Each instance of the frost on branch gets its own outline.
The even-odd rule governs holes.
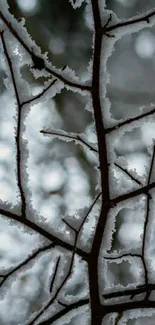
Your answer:
[[[79,8],[82,4],[84,1],[85,0],[69,0],[69,3],[70,1],[74,9]]]
[[[76,76],[75,72],[68,66],[56,68],[50,60],[48,54],[43,52],[31,38],[24,25],[24,19],[17,21],[10,12],[6,1],[0,2],[0,33],[2,64],[5,93],[9,100],[4,100],[4,93],[1,98],[3,120],[5,112],[2,106],[6,105],[7,116],[11,125],[9,136],[9,142],[14,148],[10,156],[14,169],[13,191],[17,194],[12,199],[3,192],[0,204],[0,215],[13,230],[21,225],[15,233],[16,241],[20,230],[27,242],[27,258],[25,252],[21,254],[23,258],[15,256],[5,268],[1,267],[0,295],[3,293],[1,305],[3,309],[9,298],[17,291],[26,293],[28,282],[30,298],[37,303],[30,306],[22,313],[24,303],[20,302],[21,313],[16,322],[26,324],[78,323],[95,325],[108,324],[120,324],[132,319],[154,315],[154,273],[155,269],[153,256],[154,227],[155,150],[153,124],[149,134],[152,117],[155,113],[153,103],[149,107],[137,108],[139,115],[129,112],[122,118],[117,118],[106,92],[112,77],[107,69],[108,60],[113,55],[115,43],[123,36],[138,32],[147,27],[153,27],[155,20],[155,9],[125,20],[118,19],[114,12],[105,8],[105,1],[94,0],[85,1],[71,0],[72,8],[86,7],[86,21],[89,29],[94,31],[92,44],[93,54],[89,64],[87,77]],[[58,109],[59,94],[63,93],[65,87],[66,93],[78,93],[87,98],[88,125],[84,125],[84,130],[67,132],[61,114]],[[86,166],[90,167],[88,180],[92,181],[93,167],[97,171],[92,193],[81,166]],[[65,152],[67,146],[62,145],[61,140],[77,144],[74,158],[69,150]],[[143,150],[146,159],[141,159],[141,166],[134,160],[135,150]],[[3,126],[1,141],[6,140],[7,127]],[[26,77],[24,69],[30,70],[31,78]],[[57,137],[57,151],[53,139]],[[74,110],[74,102],[68,107]],[[71,125],[76,118],[73,113]],[[92,152],[94,159],[87,153]],[[33,277],[41,280],[34,282]],[[17,246],[21,246],[21,237]],[[78,154],[81,159],[79,163],[77,158]],[[143,141],[137,140],[142,136]],[[42,270],[42,277],[38,270]],[[83,109],[79,104],[79,109]]]

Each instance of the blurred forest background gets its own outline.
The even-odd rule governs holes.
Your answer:
[[[41,104],[34,105],[27,119],[26,134],[30,154],[28,161],[29,185],[31,189],[33,206],[49,225],[49,230],[61,216],[75,214],[76,210],[88,206],[96,192],[97,180],[96,158],[93,153],[72,142],[66,143],[40,134],[40,129],[56,128],[71,132],[85,133],[90,141],[96,141],[91,129],[92,115],[85,107],[88,99],[70,91],[64,90],[43,107]],[[85,1],[80,9],[74,10],[68,0],[9,0],[10,12],[18,19],[25,16],[28,32],[42,50],[49,53],[49,59],[58,69],[67,65],[75,70],[76,74],[86,80],[88,73],[88,64],[92,57],[92,31],[89,26],[85,12]],[[108,71],[112,80],[107,87],[107,95],[111,102],[111,114],[117,120],[140,113],[139,107],[148,106],[155,101],[155,27],[151,29],[147,28],[138,33],[126,36],[116,43],[114,52],[108,61]],[[45,253],[32,268],[23,272],[14,282],[11,286],[5,285],[5,299],[0,302],[0,324],[16,325],[24,323],[30,313],[40,308],[42,303],[46,297],[47,279],[51,267],[49,255]],[[15,113],[11,99],[4,85],[5,71],[1,63],[1,75],[0,86],[1,100],[0,141],[0,193],[1,200],[11,202],[14,206],[17,202],[17,194],[15,172],[15,151],[13,133],[15,123],[12,118]],[[150,144],[155,128],[155,122],[153,119],[143,126],[115,140],[115,151],[117,158],[124,156],[129,165],[129,169],[136,170],[139,175],[145,177],[146,166],[149,155],[147,148]],[[8,224],[4,217],[0,218],[0,267],[10,267],[19,263],[37,246],[40,238],[36,235],[29,235],[14,225]],[[121,211],[116,223],[116,230],[113,237],[112,251],[130,247],[137,244],[142,230],[142,220],[130,210]],[[154,7],[154,0],[107,0],[106,4],[108,9],[114,11],[119,18],[128,18]],[[113,284],[120,283],[124,285],[135,281],[137,276],[136,269],[133,276],[132,266],[125,262],[114,267],[112,262],[109,266],[109,278]],[[22,73],[24,77],[32,86],[34,94],[40,91],[44,80],[40,78],[35,80],[28,69],[23,69]],[[125,187],[123,173],[116,168],[116,174],[121,178],[121,184]],[[132,225],[136,218],[138,227]],[[146,324],[153,324],[153,319],[149,320]],[[135,321],[127,324],[139,324]],[[127,232],[130,226],[131,232]],[[79,279],[79,290],[81,284]],[[146,321],[142,319],[141,324]]]

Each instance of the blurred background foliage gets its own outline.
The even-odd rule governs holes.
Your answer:
[[[35,105],[29,115],[27,121],[27,138],[29,142],[29,186],[31,187],[33,207],[48,221],[50,230],[56,221],[66,214],[75,214],[76,210],[89,204],[95,196],[98,176],[95,168],[96,164],[96,157],[82,147],[73,143],[65,143],[59,140],[44,137],[39,131],[50,127],[72,132],[85,133],[90,141],[95,141],[91,130],[92,116],[90,112],[84,108],[88,99],[65,89],[45,105]],[[68,0],[9,0],[10,12],[18,19],[25,17],[25,24],[32,38],[43,51],[49,53],[48,57],[55,66],[59,68],[67,65],[74,70],[84,80],[88,74],[88,64],[92,57],[92,32],[89,27],[85,13],[85,1],[80,9],[74,10]],[[154,85],[155,65],[155,28],[147,28],[136,34],[125,36],[115,44],[115,51],[108,61],[108,71],[112,80],[107,87],[107,95],[111,102],[111,114],[116,120],[135,115],[140,113],[139,107],[148,106],[155,101]],[[47,296],[47,288],[43,279],[48,277],[47,273],[51,271],[51,260],[48,254],[36,261],[37,267],[24,272],[11,288],[5,298],[4,303],[0,301],[0,324],[16,325],[23,322],[32,311],[39,309],[42,303]],[[14,169],[15,165],[11,148],[15,149],[10,130],[14,127],[10,120],[11,102],[7,102],[3,80],[5,73],[2,65],[1,70],[2,76],[0,86],[1,96],[6,111],[2,111],[0,138],[1,142],[0,167],[0,175],[2,199],[17,204],[16,194],[13,190],[16,186],[16,182]],[[113,143],[114,150],[117,158],[124,156],[131,170],[136,170],[139,176],[146,177],[146,166],[150,156],[147,147],[151,145],[155,126],[153,115],[152,120],[144,125],[124,134]],[[36,235],[30,236],[23,234],[18,228],[10,226],[2,217],[1,221],[0,244],[0,256],[1,266],[9,267],[18,264],[34,247],[40,241]],[[130,209],[123,209],[116,217],[116,223],[110,251],[126,249],[134,246],[140,247],[140,237],[142,230],[143,218],[137,217],[135,222],[135,214],[139,215],[137,211]],[[106,5],[109,10],[113,10],[119,18],[128,18],[152,8],[155,0],[107,0]],[[115,263],[109,263],[108,279],[110,283],[127,285],[138,280],[139,269],[132,265],[126,262],[121,262],[116,268]],[[32,75],[25,66],[22,75],[32,86],[34,93],[42,89],[43,79],[34,80]],[[120,186],[126,190],[127,186],[124,174],[119,172]],[[83,290],[79,279],[79,286],[75,290]],[[17,320],[17,309],[22,311]],[[131,235],[126,237],[129,227]],[[119,175],[116,167],[116,177]],[[47,270],[43,267],[46,262]],[[5,236],[4,229],[8,229]],[[149,324],[154,324],[152,319]],[[133,321],[132,324],[139,324]],[[70,324],[74,324],[74,320]]]

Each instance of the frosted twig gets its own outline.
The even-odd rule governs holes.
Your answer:
[[[141,254],[127,253],[128,254],[123,254],[119,256],[114,257],[112,256],[104,256],[104,259],[111,260],[115,260],[127,257],[137,257],[141,258],[142,257]]]
[[[66,220],[62,219],[63,222],[70,228],[75,232],[74,246],[71,258],[69,269],[64,279],[54,295],[47,303],[39,312],[35,317],[28,325],[32,325],[45,311],[56,299],[59,293],[70,276],[72,272],[73,262],[74,262],[74,258],[76,251],[76,247],[79,233],[83,225],[92,209],[99,198],[101,194],[100,192],[93,202],[85,216],[78,230],[74,229]],[[50,288],[50,292],[51,292],[57,272],[60,259],[60,256],[57,261],[55,269],[54,274]]]
[[[105,131],[106,134],[111,133],[113,131],[117,130],[123,126],[130,124],[134,122],[142,119],[146,117],[150,117],[149,116],[154,114],[155,112],[155,108],[147,112],[136,116],[132,118],[130,118],[115,125],[111,127],[106,128]]]
[[[15,30],[11,24],[11,23],[7,21],[7,20],[1,11],[0,12],[0,17],[6,25],[12,34],[24,48],[29,55],[30,55],[32,60],[34,64],[34,68],[39,68],[40,70],[40,64],[42,69],[43,67],[44,69],[55,77],[63,82],[69,86],[83,90],[89,91],[89,92],[91,91],[91,87],[89,86],[76,83],[72,82],[71,80],[67,80],[64,76],[55,71],[54,71],[50,68],[46,67],[44,60],[33,53],[32,49],[30,49],[19,35]],[[42,62],[42,65],[39,63]]]
[[[112,203],[115,205],[126,200],[133,198],[139,195],[146,194],[152,189],[155,187],[155,182],[153,182],[148,185],[142,187],[136,190],[134,190],[128,193],[124,194],[121,195],[112,199],[111,202]]]
[[[51,243],[53,244],[50,244],[46,246],[40,248],[35,251],[23,261],[13,268],[8,272],[7,273],[3,275],[4,274],[0,274],[0,277],[4,278],[3,279],[0,283],[0,287],[2,287],[2,286],[7,279],[13,274],[17,271],[19,271],[22,267],[26,265],[31,261],[36,258],[39,254],[48,250],[49,250],[55,246],[55,244]]]
[[[54,322],[62,317],[71,311],[75,309],[77,309],[83,306],[88,304],[89,303],[89,299],[82,299],[84,300],[80,300],[67,306],[63,309],[57,313],[53,316],[50,317],[44,321],[39,322],[38,325],[49,325],[54,323]]]
[[[94,27],[94,50],[93,54],[92,75],[92,97],[93,111],[96,130],[97,139],[98,147],[98,151],[100,170],[100,183],[102,194],[102,203],[100,213],[95,230],[90,254],[88,262],[89,289],[90,295],[91,321],[91,325],[101,324],[104,313],[106,313],[106,309],[104,305],[104,309],[103,314],[101,312],[101,307],[98,276],[99,272],[98,267],[98,262],[100,250],[108,216],[108,214],[110,207],[110,199],[109,176],[109,171],[108,158],[107,145],[105,131],[103,111],[102,109],[100,87],[101,81],[100,76],[101,70],[102,44],[102,40],[101,27],[102,29],[100,10],[99,6],[99,2],[95,0],[91,0],[92,12]]]
[[[106,23],[105,24],[102,29],[102,33],[108,37],[116,37],[114,35],[110,34],[107,32],[107,28],[110,22],[111,20],[112,22],[112,15],[110,14],[108,19]]]
[[[0,33],[3,46],[4,53],[6,57],[10,72],[12,78],[12,82],[14,90],[17,103],[18,110],[17,119],[17,134],[15,138],[16,140],[16,145],[17,153],[16,157],[17,171],[17,181],[20,194],[21,198],[21,213],[22,217],[26,218],[26,200],[22,182],[21,165],[22,164],[21,157],[21,144],[20,146],[21,138],[21,116],[22,112],[21,111],[22,109],[18,91],[18,86],[17,86],[15,78],[11,60],[5,43],[4,32],[3,30],[1,33]]]
[[[72,140],[74,141],[78,141],[78,142],[83,144],[88,147],[91,151],[98,152],[98,150],[83,139],[81,135],[73,134],[71,135],[66,132],[59,131],[55,130],[47,131],[41,130],[40,133],[51,135],[55,135],[59,137],[63,137],[62,138],[63,141],[63,138],[67,138]]]
[[[123,313],[118,313],[118,314],[115,320],[115,324],[113,325],[118,325],[119,323],[120,318],[121,319]]]
[[[50,294],[52,291],[54,283],[57,273],[60,260],[60,256],[59,256],[56,263],[54,272],[52,278],[52,280],[50,286]]]
[[[114,162],[114,165],[122,171],[128,176],[132,179],[131,180],[135,181],[138,185],[143,185],[140,181],[133,176],[126,168],[124,168],[118,164],[119,163]],[[108,166],[112,165],[110,163],[109,162]],[[99,167],[98,168],[99,170]]]
[[[148,192],[147,196],[146,209],[146,215],[144,225],[143,239],[142,244],[142,258],[144,267],[145,277],[145,285],[149,284],[148,283],[148,272],[146,264],[145,255],[146,238],[148,222],[149,220],[150,203],[151,196]],[[150,181],[153,167],[155,155],[155,144],[153,147],[153,151],[151,161],[149,172],[147,184],[148,186],[150,183]]]
[[[126,26],[129,26],[143,22],[147,22],[149,25],[150,21],[150,17],[151,18],[155,16],[155,9],[150,10],[147,14],[144,13],[138,16],[136,16],[127,20],[123,21],[120,22],[110,26],[105,26],[107,27],[103,26],[102,29],[103,33],[112,31]]]
[[[62,219],[63,222],[67,224],[67,226],[71,228],[77,235],[77,237],[80,232],[85,222],[93,208],[98,200],[102,193],[101,191],[96,197],[92,203],[84,217],[82,222],[81,223],[81,224],[78,229],[79,230],[77,230],[64,219]]]
[[[155,290],[155,284],[149,284],[145,285],[142,285],[136,288],[121,290],[123,291],[118,291],[105,294],[102,295],[104,299],[110,299],[120,297],[131,296],[131,300],[133,297],[133,296],[138,295],[142,293],[144,293],[151,290],[151,291]]]
[[[46,304],[37,314],[33,319],[33,320],[28,323],[27,325],[33,325],[36,320],[49,308],[49,306],[53,304],[53,303],[57,298],[59,293],[69,278],[72,273],[72,269],[74,261],[74,259],[76,251],[76,247],[78,235],[78,233],[75,229],[75,236],[74,245],[71,257],[69,268],[67,273],[61,284],[56,291],[54,295]],[[57,261],[55,269],[54,274],[51,285],[50,286],[50,292],[51,292],[57,272],[60,259],[60,256]]]
[[[114,162],[115,167],[116,166],[129,176],[129,177],[139,185],[143,185],[140,181],[133,176],[132,176],[130,172],[128,172],[128,170],[122,167],[117,163]]]
[[[62,302],[59,300],[58,301],[58,302],[61,306],[65,307],[69,306],[67,304]]]
[[[134,300],[136,301],[131,301],[123,302],[119,304],[120,303],[115,303],[106,305],[107,313],[111,313],[113,312],[118,313],[131,310],[139,309],[143,309],[150,308],[150,309],[154,308],[155,301],[143,300]]]
[[[33,97],[32,98],[25,101],[21,103],[21,106],[23,106],[27,104],[29,104],[34,101],[40,98],[54,85],[57,80],[58,79],[53,79],[55,80],[52,80],[50,84],[45,88],[37,95]]]
[[[43,236],[55,244],[55,246],[60,246],[69,251],[71,251],[73,250],[73,246],[70,244],[58,238],[54,235],[47,231],[48,230],[43,229],[43,226],[40,226],[36,224],[30,220],[26,218],[23,218],[15,214],[8,211],[6,211],[2,209],[0,209],[0,214],[7,217],[12,220],[14,220],[22,224],[22,225],[27,227],[37,233]],[[82,259],[86,261],[88,258],[88,253],[79,248],[76,248],[76,254],[77,254],[82,257]]]

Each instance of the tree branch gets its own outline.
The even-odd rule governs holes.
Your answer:
[[[148,12],[147,13],[147,14],[144,13],[140,15],[138,15],[127,20],[119,22],[119,23],[111,25],[112,26],[106,26],[106,25],[102,27],[102,33],[108,33],[114,30],[124,27],[129,26],[143,22],[146,22],[148,24],[150,23],[150,19],[155,16],[155,10],[154,8]],[[109,25],[109,22],[108,23]]]
[[[138,288],[127,289],[120,291],[113,292],[105,294],[102,295],[105,300],[119,297],[131,296],[130,300],[131,298],[132,300],[134,296],[144,293],[151,290],[151,291],[155,290],[155,284],[149,284],[149,283],[146,285],[140,285],[136,287]],[[143,302],[143,299],[142,300]]]
[[[37,233],[43,236],[55,244],[55,246],[57,246],[64,247],[62,248],[69,250],[67,251],[71,251],[73,250],[73,246],[70,244],[58,238],[50,233],[46,230],[45,231],[41,225],[41,227],[30,220],[26,218],[26,219],[19,216],[15,214],[8,211],[6,211],[2,209],[0,209],[0,214],[7,217],[12,220],[14,220],[22,224],[22,225],[27,227]],[[76,254],[77,254],[82,257],[83,260],[87,261],[88,257],[88,253],[85,252],[79,248],[76,247]]]
[[[106,141],[105,130],[102,113],[100,94],[100,88],[101,84],[100,75],[101,47],[102,49],[102,34],[100,33],[101,29],[101,20],[99,8],[98,0],[91,0],[91,4],[92,8],[94,24],[94,45],[93,62],[92,85],[92,98],[94,117],[95,122],[98,145],[99,162],[100,168],[101,180],[102,204],[100,214],[94,235],[92,246],[88,262],[89,284],[90,297],[91,313],[91,325],[101,324],[103,316],[100,309],[101,307],[99,290],[98,271],[98,261],[100,249],[105,228],[109,209],[110,207],[109,180],[109,168],[107,154],[107,145]]]
[[[10,72],[12,79],[13,86],[15,94],[18,109],[17,122],[17,134],[15,138],[16,140],[16,145],[17,153],[16,157],[17,171],[17,181],[20,195],[21,199],[21,212],[23,217],[26,218],[26,200],[22,182],[22,178],[21,167],[22,162],[21,155],[21,144],[20,146],[21,138],[21,117],[22,111],[21,113],[22,108],[21,105],[19,95],[15,78],[11,60],[5,43],[4,35],[4,31],[3,31],[0,33],[3,46],[4,53],[6,57]]]
[[[147,238],[146,238],[148,222],[149,221],[150,203],[151,196],[148,192],[147,196],[146,209],[146,214],[144,226],[143,238],[142,245],[142,258],[144,267],[145,277],[145,285],[149,284],[148,283],[148,272],[146,264],[146,258],[145,254],[146,246],[146,242]],[[155,146],[154,144],[153,150],[151,162],[150,167],[148,178],[147,185],[151,184],[150,183],[151,176],[154,162],[155,154]]]
[[[2,287],[2,286],[6,280],[7,280],[9,276],[13,274],[17,271],[18,271],[24,266],[30,262],[32,260],[36,258],[39,254],[48,250],[54,247],[56,245],[52,243],[53,244],[50,244],[46,246],[40,248],[35,251],[28,257],[22,262],[20,263],[15,267],[10,270],[10,271],[3,275],[4,274],[0,274],[0,277],[4,278],[3,279],[0,283],[0,287]]]
[[[146,117],[150,117],[149,116],[154,114],[155,112],[155,108],[147,112],[136,116],[137,117],[130,118],[115,125],[111,127],[106,128],[105,133],[108,134],[112,132],[113,131],[117,130],[123,126],[130,124],[134,122],[142,119]]]
[[[42,90],[39,94],[33,97],[32,98],[25,101],[21,103],[21,107],[27,104],[29,104],[38,99],[42,97],[52,86],[56,83],[57,79],[53,79],[55,80],[52,80],[50,84],[48,85],[50,86],[48,86]]]
[[[77,309],[83,306],[88,304],[89,303],[89,299],[84,299],[80,300],[76,302],[69,305],[62,310],[57,313],[53,316],[52,316],[44,321],[38,323],[38,325],[48,325],[52,324],[57,320],[64,316],[71,311],[75,309]]]
[[[67,138],[74,141],[78,141],[79,143],[83,144],[91,150],[91,151],[98,152],[98,150],[83,139],[81,135],[75,134],[71,133],[73,134],[68,134],[67,132],[60,130],[53,130],[47,131],[41,130],[40,133],[62,137],[62,139],[63,141],[63,138]]]
[[[12,26],[10,22],[7,21],[7,20],[1,11],[0,12],[0,17],[7,27],[12,34],[18,41],[23,47],[30,56],[34,64],[34,68],[40,68],[38,62],[42,62],[42,67],[41,65],[42,70],[44,68],[47,72],[51,74],[55,77],[63,82],[65,83],[63,84],[70,86],[74,88],[77,88],[81,90],[85,91],[85,90],[90,92],[91,91],[91,87],[89,86],[76,83],[75,83],[70,80],[68,80],[62,75],[48,67],[46,67],[46,65],[43,59],[39,57],[35,54],[33,53],[32,49],[29,48],[23,40]]]
[[[88,210],[81,224],[78,229],[79,230],[74,229],[72,225],[70,225],[67,221],[63,219],[63,221],[75,234],[74,245],[70,263],[69,269],[64,279],[54,295],[46,304],[38,313],[35,317],[28,325],[32,325],[49,307],[52,303],[56,300],[59,293],[65,284],[68,280],[72,272],[73,262],[74,264],[74,259],[76,252],[76,247],[78,239],[78,236],[87,218],[95,204],[99,198],[101,194],[102,193],[99,193]],[[54,273],[50,287],[50,291],[51,293],[54,283],[56,277],[59,264],[60,260],[60,256],[57,261]]]
[[[123,194],[115,198],[111,199],[111,205],[115,205],[126,200],[131,199],[139,195],[146,194],[152,189],[155,187],[155,182],[153,182],[148,185],[142,187],[138,189],[125,194]]]
[[[114,162],[115,167],[116,166],[125,173],[127,174],[127,177],[128,175],[131,179],[131,180],[135,181],[138,185],[143,185],[140,181],[133,176],[132,177],[131,173],[128,172],[128,170],[122,167],[117,163]]]

